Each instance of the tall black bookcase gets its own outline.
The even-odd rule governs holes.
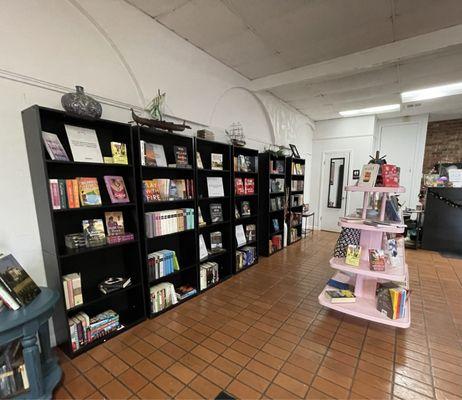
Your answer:
[[[305,160],[300,158],[292,157],[287,157],[286,162],[286,185],[289,191],[288,202],[288,211],[287,222],[288,230],[287,245],[291,245],[301,239],[302,227],[302,220],[301,216],[303,212],[303,198],[305,174]],[[294,201],[297,198],[301,200],[298,202]],[[297,185],[301,185],[301,187],[294,187]]]
[[[200,250],[199,238],[201,234],[203,238],[209,254],[207,257],[199,260],[199,287],[201,291],[206,290],[227,279],[232,276],[233,271],[232,267],[233,253],[233,233],[231,229],[232,213],[234,212],[231,208],[232,187],[231,182],[231,169],[232,165],[231,154],[231,146],[227,144],[203,139],[195,137],[196,164],[197,210],[198,217],[200,212],[205,225],[200,226],[198,220],[198,225],[196,241],[196,247]],[[210,261],[217,263],[219,267],[219,281],[200,288],[201,266]],[[207,180],[216,178],[220,179],[223,186],[223,196],[211,196],[208,190]],[[222,245],[223,251],[211,252],[211,235],[217,232],[221,233]],[[212,154],[222,158],[222,169],[217,169],[217,166],[212,166]],[[212,213],[216,212],[217,208],[221,210],[222,220],[212,222]],[[200,158],[202,165],[197,165]]]
[[[233,187],[232,206],[232,223],[233,245],[233,273],[238,273],[258,263],[259,248],[258,235],[259,196],[258,161],[258,150],[236,146],[232,146],[232,183]],[[256,229],[256,235],[255,239],[247,240],[245,244],[238,245],[236,237],[236,228],[241,224],[245,232],[248,225],[254,225]],[[255,252],[254,261],[240,268],[237,263],[237,251],[243,251],[245,247],[255,247]],[[236,179],[240,179],[244,182],[246,178],[254,179],[254,194],[236,194]],[[248,215],[244,215],[242,207],[248,204],[250,210]],[[242,166],[241,160],[245,160],[246,165]],[[238,216],[235,211],[237,208]]]
[[[37,106],[33,106],[23,111],[22,116],[31,177],[43,255],[48,286],[58,291],[61,295],[62,300],[56,308],[53,318],[57,343],[62,345],[67,354],[75,356],[101,343],[145,319],[145,299],[140,246],[138,234],[139,228],[137,201],[137,188],[135,175],[132,133],[130,125],[102,119],[93,121],[70,116],[61,111]],[[111,155],[110,141],[125,143],[127,147],[128,165],[109,164],[51,160],[42,141],[42,131],[56,134],[70,159],[72,155],[65,129],[65,124],[92,129],[96,132],[103,157]],[[105,211],[122,211],[124,220],[125,230],[135,234],[134,240],[117,244],[71,250],[65,247],[65,235],[82,231],[82,221],[89,219],[105,219]],[[54,210],[52,206],[49,179],[72,179],[78,177],[97,177],[103,205],[96,206]],[[73,352],[70,337],[68,319],[81,311],[86,313],[91,317],[110,308],[120,315],[121,328],[89,343]],[[62,276],[71,273],[79,273],[81,277],[83,304],[67,310],[65,305]],[[103,179],[105,175],[123,177],[130,200],[130,203],[112,204]],[[98,284],[107,278],[115,276],[131,277],[132,284],[124,289],[105,295],[99,291]]]
[[[269,153],[261,153],[259,156],[259,219],[259,254],[267,257],[283,249],[284,245],[284,220],[286,189],[286,156],[279,156]]]
[[[148,316],[153,317],[166,311],[174,306],[166,308],[161,311],[154,313],[151,306],[150,288],[163,282],[170,282],[177,288],[183,285],[190,285],[198,290],[198,253],[196,244],[197,228],[196,195],[192,198],[188,199],[145,202],[143,194],[143,181],[155,179],[190,179],[195,180],[195,156],[193,139],[184,135],[171,133],[155,129],[142,127],[132,127],[135,132],[135,150],[137,163],[136,172],[140,206],[139,211],[143,272],[146,283],[145,288]],[[146,234],[146,224],[145,213],[170,210],[189,208],[194,209],[195,218],[194,228],[168,234],[148,238]],[[156,279],[150,279],[148,275],[148,255],[162,250],[174,250],[178,260],[179,270]],[[141,160],[140,141],[162,145],[164,150],[167,166],[154,166],[142,165]],[[186,147],[189,167],[185,168],[172,167],[176,164],[174,146]],[[184,302],[180,301],[176,305]]]

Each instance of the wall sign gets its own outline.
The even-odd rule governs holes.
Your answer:
[[[360,171],[358,168],[357,170],[353,170],[353,178],[354,180],[358,180],[360,177]]]

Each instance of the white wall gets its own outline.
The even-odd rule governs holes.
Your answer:
[[[126,107],[133,106],[143,107],[156,93],[158,88],[167,92],[167,114],[191,121],[194,128],[211,125],[221,130],[218,136],[222,138],[223,129],[236,120],[242,122],[250,145],[262,149],[265,143],[274,143],[271,113],[277,113],[282,104],[274,99],[272,110],[265,109],[255,95],[241,88],[248,84],[248,80],[196,48],[122,0],[0,0],[0,94],[0,119],[2,123],[0,169],[0,182],[3,189],[0,199],[0,248],[14,253],[39,285],[46,285],[20,111],[34,104],[60,109],[60,96],[79,83],[103,103],[103,117],[124,122],[131,120]],[[302,149],[311,149],[309,119],[284,106],[284,115],[298,123],[287,125],[287,137]]]
[[[316,127],[313,139],[313,151],[311,181],[311,203],[310,208],[316,212],[315,226],[319,227],[320,223],[319,219],[320,215],[321,205],[319,204],[321,188],[325,189],[326,181],[322,187],[321,176],[323,156],[323,152],[331,151],[351,151],[350,168],[346,185],[356,183],[352,179],[352,172],[355,168],[361,170],[362,166],[369,161],[369,155],[373,153],[374,136],[376,119],[374,115],[359,117],[329,120],[316,122]],[[362,197],[356,193],[347,192],[347,214],[351,213],[357,207],[361,207],[362,203]]]

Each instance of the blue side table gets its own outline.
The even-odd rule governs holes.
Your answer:
[[[50,399],[55,386],[59,383],[62,373],[56,357],[52,355],[50,341],[48,321],[59,298],[59,294],[55,291],[45,287],[41,287],[41,293],[29,304],[16,311],[8,310],[0,313],[0,344],[5,344],[16,339],[20,339],[23,347],[23,354],[27,373],[30,386],[29,391],[18,396],[17,399]],[[40,352],[37,341],[37,332],[40,342]]]

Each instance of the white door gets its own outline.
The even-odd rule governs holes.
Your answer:
[[[340,151],[336,152],[324,152],[321,179],[320,208],[321,212],[320,219],[320,229],[330,231],[340,232],[340,228],[338,224],[339,217],[345,216],[346,212],[346,205],[347,197],[344,189],[347,184],[349,170],[350,156],[350,152],[346,151]]]

